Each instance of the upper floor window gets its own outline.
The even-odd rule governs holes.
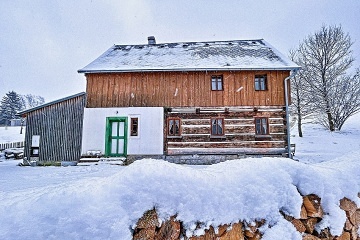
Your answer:
[[[216,136],[220,135],[224,135],[224,118],[211,118],[211,135],[215,135]]]
[[[180,118],[169,118],[168,121],[168,136],[180,136]]]
[[[216,76],[212,76],[211,79],[211,90],[216,91],[222,91],[223,89],[223,77],[222,75],[218,75]]]
[[[138,136],[139,120],[138,118],[131,118],[130,123],[131,124],[130,127],[130,136]]]
[[[256,135],[267,135],[269,134],[268,119],[269,118],[255,118],[255,131]]]
[[[255,90],[267,90],[267,75],[255,75]]]

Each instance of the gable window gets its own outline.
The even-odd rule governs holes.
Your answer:
[[[211,76],[211,90],[214,91],[222,91],[223,89],[223,76],[221,75],[217,75],[219,76]]]
[[[131,118],[130,123],[131,124],[130,129],[130,135],[133,136],[138,136],[139,120],[138,118]]]
[[[255,89],[256,91],[267,90],[267,75],[255,75]]]
[[[224,118],[212,118],[211,121],[211,135],[216,136],[220,136],[224,135]]]
[[[267,135],[269,134],[268,119],[269,118],[255,118],[255,131],[256,135]]]
[[[169,118],[168,121],[168,136],[180,136],[180,119],[178,118]]]

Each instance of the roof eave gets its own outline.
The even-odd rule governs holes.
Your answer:
[[[43,108],[47,107],[54,104],[58,103],[75,98],[81,96],[85,95],[86,93],[84,92],[80,92],[82,93],[79,93],[66,97],[50,102],[37,106],[33,108],[27,109],[23,111],[16,113],[16,116],[25,116],[29,113],[40,109]]]
[[[251,71],[258,70],[256,71],[275,70],[289,70],[289,71],[293,70],[297,70],[301,68],[301,67],[289,66],[291,67],[262,67],[236,68],[186,68],[164,69],[126,69],[120,70],[122,69],[110,70],[78,70],[78,73],[82,73],[86,74],[91,73],[116,73],[135,72],[169,72],[173,71],[178,72],[202,71]]]

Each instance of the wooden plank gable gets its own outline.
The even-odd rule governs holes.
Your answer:
[[[284,106],[284,79],[289,75],[289,71],[234,71],[208,72],[160,72],[116,73],[87,74],[87,107],[93,108],[98,107],[156,107],[160,106],[171,107],[192,107],[199,106],[206,107],[237,106]],[[256,91],[254,87],[254,76],[258,74],[267,74],[267,90],[263,91]],[[211,91],[211,76],[218,75],[223,77],[223,91]]]

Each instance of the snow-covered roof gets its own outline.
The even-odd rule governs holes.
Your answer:
[[[216,70],[257,70],[261,69],[268,70],[294,70],[300,67],[278,51],[263,39],[256,40],[241,40],[223,41],[201,42],[168,43],[158,44],[132,45],[114,45],[108,50],[88,65],[77,72],[81,73],[112,72],[162,71],[193,71]]]

